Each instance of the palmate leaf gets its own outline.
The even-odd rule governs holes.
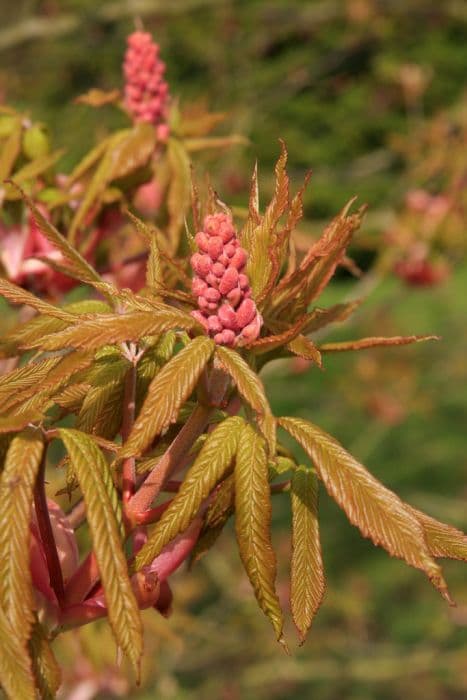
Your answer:
[[[19,643],[17,635],[11,626],[2,607],[0,605],[0,685],[5,693],[9,700],[36,700],[36,694],[34,680],[31,668],[31,663],[26,650],[24,646]]]
[[[289,321],[294,320],[304,313],[311,302],[318,297],[331,278],[342,259],[355,231],[360,224],[363,213],[363,209],[354,215],[348,216],[347,212],[354,200],[351,200],[342,211],[325,230],[320,239],[313,244],[298,268],[281,279],[270,299],[268,309],[278,318],[283,318]]]
[[[243,423],[242,419],[238,417],[230,417],[218,425],[208,437],[200,453],[188,471],[177,494],[155,527],[146,543],[136,556],[135,565],[136,571],[148,565],[158,556],[164,547],[180,533],[185,531],[198,512],[203,502],[222,479],[228,471],[235,456]]]
[[[33,622],[33,610],[34,606],[29,561],[29,549],[30,525],[34,487],[44,448],[41,431],[33,428],[29,428],[13,439],[9,447],[0,481],[0,604],[7,616],[19,644],[24,646],[28,639],[31,626]]]
[[[89,211],[97,203],[109,184],[114,180],[121,178],[147,163],[154,150],[156,142],[156,132],[148,123],[138,123],[133,128],[119,131],[106,141],[106,146],[99,164],[89,183],[71,224],[69,234],[70,240],[74,240],[79,229],[84,222]]]
[[[142,650],[142,627],[138,607],[129,578],[125,557],[122,549],[118,518],[115,511],[115,505],[118,500],[117,494],[109,496],[111,477],[109,467],[100,450],[90,437],[76,430],[60,428],[58,433],[64,443],[81,488],[86,506],[87,518],[93,542],[93,550],[95,554],[104,590],[110,624],[117,643],[127,655],[139,678],[139,667]]]
[[[11,414],[4,416],[0,416],[0,433],[16,432],[21,430],[32,423],[40,422],[44,417],[44,413],[42,409],[34,407],[22,413],[13,415]]]
[[[124,391],[124,386],[123,381],[126,372],[122,369],[122,373],[104,386],[95,387],[91,387],[85,397],[79,412],[76,426],[79,430],[108,439],[112,439],[118,432],[120,428],[122,420],[122,407]]]
[[[325,584],[319,532],[318,515],[318,485],[316,475],[312,469],[304,465],[300,465],[294,470],[291,482],[292,530],[291,592],[291,608],[294,621],[299,633],[301,641],[304,642],[315,615],[321,604],[325,589]]]
[[[218,487],[214,494],[205,516],[202,530],[195,546],[192,551],[190,562],[191,565],[200,560],[212,547],[222,532],[226,523],[234,511],[235,489],[234,475],[230,474]]]
[[[32,362],[13,370],[6,374],[0,376],[0,407],[3,412],[3,402],[13,395],[14,398],[15,392],[20,392],[28,389],[33,386],[37,391],[37,386],[43,381],[54,367],[61,362],[61,357],[53,357]]]
[[[61,672],[45,633],[45,631],[40,623],[36,622],[33,627],[29,645],[32,662],[34,676],[36,681],[36,685],[40,693],[41,700],[53,700],[61,684]]]
[[[333,352],[342,352],[356,350],[360,350],[378,347],[396,346],[427,341],[428,340],[439,340],[439,336],[433,335],[414,335],[410,336],[376,337],[365,338],[353,341],[346,341],[322,344],[319,347],[320,352],[324,353]]]
[[[149,386],[146,398],[127,441],[124,445],[121,453],[121,457],[138,456],[149,446],[153,439],[175,420],[182,405],[188,398],[194,389],[200,376],[207,364],[214,351],[215,344],[211,339],[205,336],[199,336],[192,341],[168,362],[155,377]]]
[[[153,307],[153,311],[136,311],[121,315],[97,314],[80,321],[58,333],[49,335],[39,340],[26,345],[27,348],[39,347],[43,350],[57,350],[72,347],[77,348],[96,349],[105,345],[129,341],[139,341],[143,336],[156,335],[171,329],[178,328],[186,330],[192,330],[200,327],[193,317],[186,313],[170,307],[160,305],[157,310]]]
[[[312,340],[301,334],[286,345],[287,349],[295,355],[304,359],[314,362],[318,367],[322,368],[322,359],[320,351],[314,344]]]
[[[27,291],[3,278],[0,278],[0,295],[14,304],[28,305],[37,310],[40,314],[44,314],[68,322],[73,322],[74,319],[72,315],[64,310],[46,302]]]
[[[1,402],[2,412],[7,412],[13,408],[13,413],[23,412],[33,406],[41,407],[36,400],[41,395],[44,401],[58,391],[77,373],[89,366],[93,360],[93,353],[83,351],[73,352],[50,359],[55,361],[47,373],[39,379],[32,373],[22,379],[22,387],[17,386],[15,393]],[[0,393],[3,388],[0,378]],[[35,366],[27,365],[22,369]],[[49,361],[44,359],[44,363]]]
[[[268,460],[263,437],[249,424],[244,424],[239,439],[235,469],[235,526],[240,555],[244,566],[255,593],[259,606],[271,621],[278,640],[282,642],[283,619],[279,601],[275,588],[276,568],[276,560],[270,539],[271,507],[268,474]]]
[[[180,236],[184,223],[185,217],[191,201],[191,177],[190,162],[186,151],[182,143],[174,137],[168,140],[167,151],[167,157],[171,172],[171,176],[167,196],[167,207],[169,218],[167,233],[168,237],[169,249],[172,254],[176,254],[180,241]]]
[[[276,180],[275,191],[272,199],[263,216],[255,227],[251,226],[246,227],[242,235],[242,244],[248,252],[247,273],[249,277],[254,296],[257,300],[261,300],[263,291],[268,285],[273,268],[273,257],[270,253],[276,238],[275,230],[279,220],[286,210],[289,202],[289,180],[286,172],[287,152],[284,142],[281,141],[282,152],[275,167]]]
[[[402,502],[397,495],[385,487],[374,477],[331,436],[313,424],[298,418],[282,418],[277,421],[296,439],[310,457],[329,493],[345,512],[351,523],[357,526],[363,535],[384,548],[392,555],[402,559],[412,566],[422,570],[445,598],[450,601],[449,594],[440,568],[432,558],[424,536],[423,528],[408,505]]]
[[[420,523],[423,529],[428,548],[433,557],[440,558],[449,558],[467,561],[467,535],[453,526],[440,522],[424,513],[410,506],[411,511]]]
[[[269,450],[271,454],[275,454],[275,421],[272,415],[270,407],[265,394],[264,387],[258,376],[249,366],[239,353],[231,349],[224,346],[216,346],[216,356],[225,370],[232,378],[240,395],[251,407],[257,414],[258,423],[263,434],[267,441]]]

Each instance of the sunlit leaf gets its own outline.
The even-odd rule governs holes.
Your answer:
[[[137,555],[135,565],[137,570],[151,563],[167,544],[187,528],[198,512],[203,502],[228,471],[236,452],[240,433],[243,422],[240,417],[230,417],[218,425],[208,437],[200,453],[188,471],[177,494],[155,527],[146,543]]]
[[[44,350],[57,350],[70,347],[92,349],[96,349],[105,345],[129,341],[138,341],[145,336],[156,335],[171,329],[179,328],[188,330],[195,329],[199,327],[194,318],[185,312],[172,308],[162,306],[156,311],[137,311],[119,315],[101,314],[91,315],[59,333],[49,335],[38,341],[28,344],[27,347],[39,347]]]
[[[453,526],[440,522],[426,514],[410,506],[410,509],[422,526],[429,551],[435,558],[447,558],[467,561],[467,535]]]
[[[101,452],[92,439],[86,435],[76,430],[62,428],[58,431],[69,455],[83,494],[86,505],[87,518],[93,542],[93,546],[103,585],[110,623],[117,643],[128,656],[138,677],[140,660],[142,652],[142,627],[138,607],[128,575],[127,565],[122,547],[118,519],[115,512],[116,495],[112,498],[109,494],[111,477],[108,466]]]
[[[36,694],[34,682],[31,667],[31,663],[24,646],[19,643],[17,633],[11,626],[1,606],[0,607],[0,683],[5,693],[9,700],[36,700]]]
[[[105,91],[97,88],[92,88],[85,93],[75,98],[73,102],[93,107],[101,107],[110,104],[114,104],[118,102],[121,96],[120,90]]]
[[[187,400],[194,389],[203,370],[207,364],[214,350],[214,342],[205,336],[200,336],[192,341],[168,362],[155,377],[149,386],[146,398],[128,439],[123,447],[122,456],[129,456],[138,455],[148,447],[155,436],[159,434],[175,420],[181,406]]]
[[[276,561],[270,538],[271,509],[268,474],[268,462],[264,439],[252,426],[245,423],[240,434],[235,467],[235,526],[240,555],[244,566],[254,590],[259,606],[271,621],[278,640],[282,641],[283,620],[279,600],[275,589]]]
[[[291,606],[293,618],[302,642],[306,637],[315,615],[321,604],[324,595],[325,585],[319,533],[318,514],[318,485],[316,476],[313,470],[303,465],[299,465],[293,472],[291,483],[292,529],[291,595]]]
[[[40,313],[68,322],[73,322],[73,316],[67,312],[46,302],[27,291],[3,278],[0,278],[0,295],[14,304],[28,305],[35,309]]]
[[[409,507],[400,500],[398,496],[384,486],[376,479],[331,436],[313,424],[298,418],[281,418],[278,422],[295,438],[307,453],[315,466],[318,474],[330,494],[345,512],[351,523],[357,526],[363,535],[384,548],[392,555],[402,559],[412,566],[422,570],[446,599],[451,600],[440,568],[431,557],[424,536],[423,528]]]
[[[346,341],[330,343],[326,343],[319,346],[319,350],[324,353],[331,352],[342,352],[356,350],[360,350],[378,347],[396,346],[427,341],[428,340],[439,340],[439,336],[433,335],[413,335],[411,336],[375,337],[365,338],[353,341]]]
[[[29,562],[29,540],[34,486],[41,461],[44,447],[41,433],[38,429],[29,428],[13,439],[8,451],[0,481],[0,602],[15,632],[15,636],[21,645],[26,645],[33,619],[33,609],[34,605]]]
[[[0,184],[9,176],[13,169],[15,162],[19,155],[21,150],[21,145],[22,127],[21,120],[18,118],[13,127],[9,135],[3,144],[0,154]]]

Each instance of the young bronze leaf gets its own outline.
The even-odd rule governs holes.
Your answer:
[[[33,374],[23,379],[21,389],[18,385],[16,392],[8,398],[4,398],[2,402],[2,412],[6,412],[14,407],[13,412],[18,413],[33,406],[41,407],[36,400],[40,394],[46,399],[62,388],[75,373],[85,368],[93,362],[93,354],[88,352],[71,352],[55,358],[49,358],[54,362],[46,375],[40,379],[36,379]],[[3,387],[0,378],[0,394]],[[23,369],[35,365],[26,365]]]
[[[177,494],[155,527],[151,535],[136,557],[136,571],[151,563],[167,544],[187,528],[198,512],[203,502],[225,475],[229,468],[236,453],[243,420],[238,417],[231,417],[220,423],[208,437],[200,453],[189,470]]]
[[[429,551],[435,558],[449,558],[467,561],[467,535],[453,526],[440,522],[421,511],[410,506],[412,512],[420,523],[424,532]]]
[[[29,645],[34,676],[40,693],[41,700],[53,700],[61,684],[61,672],[50,645],[47,638],[45,631],[40,623],[36,622],[33,627]]]
[[[108,344],[130,341],[139,341],[143,336],[155,335],[174,328],[179,328],[189,330],[197,328],[198,324],[190,315],[176,309],[162,306],[159,310],[131,312],[123,315],[95,315],[91,318],[89,317],[58,333],[47,336],[31,344],[27,347],[39,347],[44,350],[56,350],[70,347],[92,349],[96,349]]]
[[[189,207],[191,199],[191,175],[189,158],[185,149],[181,142],[175,138],[171,138],[168,143],[167,150],[167,155],[172,177],[171,175],[169,188],[167,196],[167,208],[169,216],[167,235],[171,253],[175,254],[179,246],[180,239],[180,235],[184,222],[186,213]]]
[[[46,315],[69,322],[73,322],[75,320],[71,314],[46,302],[27,291],[3,278],[0,278],[0,295],[14,304],[28,305],[35,309],[41,314]]]
[[[268,460],[263,437],[249,424],[244,424],[240,434],[235,467],[235,526],[240,555],[260,607],[271,621],[278,640],[282,642],[283,619],[279,601],[275,588],[276,568],[276,560],[270,539],[271,507],[268,474]]]
[[[34,605],[29,562],[29,548],[30,526],[34,486],[41,461],[44,446],[40,430],[29,428],[14,438],[9,447],[0,481],[0,603],[7,616],[19,643],[25,646],[33,620],[33,609]]]
[[[392,555],[402,559],[412,566],[422,570],[446,599],[450,601],[448,590],[439,567],[430,555],[424,536],[423,528],[409,507],[401,501],[397,495],[385,487],[375,478],[331,436],[313,424],[298,418],[281,418],[278,422],[298,441],[315,465],[318,473],[329,493],[345,512],[351,523],[359,528],[363,536],[372,540],[375,544],[383,547]]]
[[[275,242],[276,236],[275,229],[280,218],[287,208],[289,199],[289,180],[286,172],[287,154],[285,144],[281,142],[282,153],[277,162],[275,170],[276,182],[274,195],[264,215],[256,227],[249,232],[245,231],[242,237],[242,242],[248,253],[247,272],[253,292],[254,297],[260,300],[263,291],[268,285],[273,267],[272,257],[270,251]]]
[[[127,565],[121,543],[118,520],[112,502],[117,503],[117,494],[113,499],[109,494],[111,476],[108,465],[98,447],[90,437],[76,430],[60,428],[59,434],[65,445],[83,494],[86,506],[87,518],[93,542],[93,546],[104,590],[110,623],[117,643],[128,656],[138,677],[140,660],[142,652],[142,627],[138,607],[128,575]]]
[[[22,121],[18,116],[7,138],[4,142],[0,155],[0,182],[3,186],[3,181],[9,176],[14,166],[16,160],[21,150]]]
[[[18,630],[13,630],[7,618],[2,606],[0,606],[0,685],[7,696],[8,700],[34,700],[37,698],[31,667],[31,663],[24,646],[18,641]]]
[[[313,333],[330,324],[335,323],[342,322],[348,318],[360,305],[362,300],[359,299],[351,302],[334,305],[326,309],[317,308],[311,313],[308,321],[303,330],[304,334],[307,335]]]
[[[206,336],[199,336],[192,341],[168,362],[155,377],[149,386],[146,398],[127,441],[123,447],[121,457],[139,455],[149,446],[153,439],[175,420],[182,405],[188,398],[194,389],[203,370],[207,364],[214,350],[214,342]]]
[[[240,394],[256,413],[260,415],[270,414],[271,410],[267,400],[262,382],[237,351],[220,345],[216,347],[216,355],[224,369],[232,378]]]
[[[414,335],[410,336],[376,337],[365,338],[353,341],[347,341],[331,343],[327,343],[319,346],[319,350],[323,353],[330,352],[337,352],[366,349],[376,347],[396,346],[427,341],[428,340],[439,340],[439,336],[431,335]]]
[[[129,364],[125,359],[121,358],[108,363],[110,371],[105,381],[100,381],[90,388],[83,402],[78,418],[76,427],[84,432],[111,439],[116,435],[120,428],[122,417],[122,409],[124,389],[124,380]]]
[[[293,618],[303,644],[314,617],[320,606],[324,595],[325,584],[319,532],[318,515],[318,485],[316,475],[312,469],[300,464],[294,471],[291,482],[292,530],[291,594],[291,606]]]
[[[310,339],[305,336],[300,334],[289,343],[286,345],[287,349],[295,355],[307,360],[310,360],[315,363],[318,367],[322,368],[322,358],[319,350]]]
[[[12,415],[11,413],[5,416],[0,416],[0,433],[4,433],[15,432],[23,429],[31,423],[35,423],[41,421],[44,416],[43,410],[38,408],[33,407],[19,414]]]
[[[10,397],[14,398],[16,393],[24,391],[32,387],[37,388],[55,366],[60,363],[62,357],[53,357],[29,363],[6,374],[0,376],[0,409],[3,413],[3,402]]]

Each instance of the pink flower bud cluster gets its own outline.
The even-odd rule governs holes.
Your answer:
[[[154,42],[150,33],[139,31],[130,34],[127,40],[128,47],[125,56],[123,69],[126,82],[125,87],[125,106],[136,122],[147,122],[158,126],[158,136],[164,141],[170,132],[166,123],[168,107],[168,84],[163,78],[165,71],[165,65],[159,56],[159,46]]]
[[[197,297],[198,309],[191,313],[205,328],[216,343],[230,346],[243,345],[258,338],[261,329],[262,319],[251,296],[251,290],[248,278],[244,271],[247,260],[247,254],[238,241],[231,216],[223,213],[205,216],[203,230],[198,232],[195,238],[199,251],[191,257],[191,265],[195,275],[192,281],[192,293]]]

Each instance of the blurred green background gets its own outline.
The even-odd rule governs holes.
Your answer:
[[[361,235],[382,236],[381,222],[399,207],[408,188],[413,186],[405,159],[392,147],[395,139],[415,133],[440,110],[455,107],[465,97],[467,56],[467,6],[463,1],[373,0],[160,0],[0,0],[0,100],[29,111],[35,119],[44,119],[71,164],[121,117],[108,107],[102,112],[72,105],[73,98],[93,87],[119,88],[125,39],[139,16],[161,45],[172,93],[184,103],[204,99],[210,108],[229,112],[226,129],[246,134],[251,145],[231,150],[207,163],[223,200],[244,204],[249,174],[258,157],[267,195],[280,136],[287,141],[292,180],[297,187],[306,169],[313,168],[312,184],[306,200],[306,216],[314,226],[332,215],[354,194],[370,205],[369,223]],[[189,575],[182,572],[174,578],[175,614],[166,621],[147,611],[147,655],[142,688],[131,689],[115,667],[113,646],[104,626],[91,627],[67,639],[57,651],[69,665],[63,698],[122,697],[183,700],[218,699],[398,700],[402,697],[455,700],[467,697],[467,574],[461,563],[447,563],[445,569],[457,607],[450,610],[418,572],[408,568],[363,540],[323,492],[321,500],[321,527],[328,586],[326,598],[306,645],[286,658],[257,608],[235,552],[232,529],[224,532],[217,546]],[[462,262],[443,286],[412,290],[390,277],[377,284],[354,320],[331,337],[338,339],[372,334],[437,333],[441,342],[327,358],[324,371],[279,363],[266,371],[265,378],[275,413],[306,416],[331,432],[378,477],[410,503],[467,530],[467,470],[465,428],[467,269]],[[274,537],[279,559],[279,590],[286,604],[289,553],[287,497],[274,500]],[[319,304],[341,300],[362,283],[340,274]],[[355,255],[364,268],[371,258],[357,249]],[[88,665],[80,655],[89,648],[95,661]],[[418,80],[417,97],[413,99],[413,75]]]

